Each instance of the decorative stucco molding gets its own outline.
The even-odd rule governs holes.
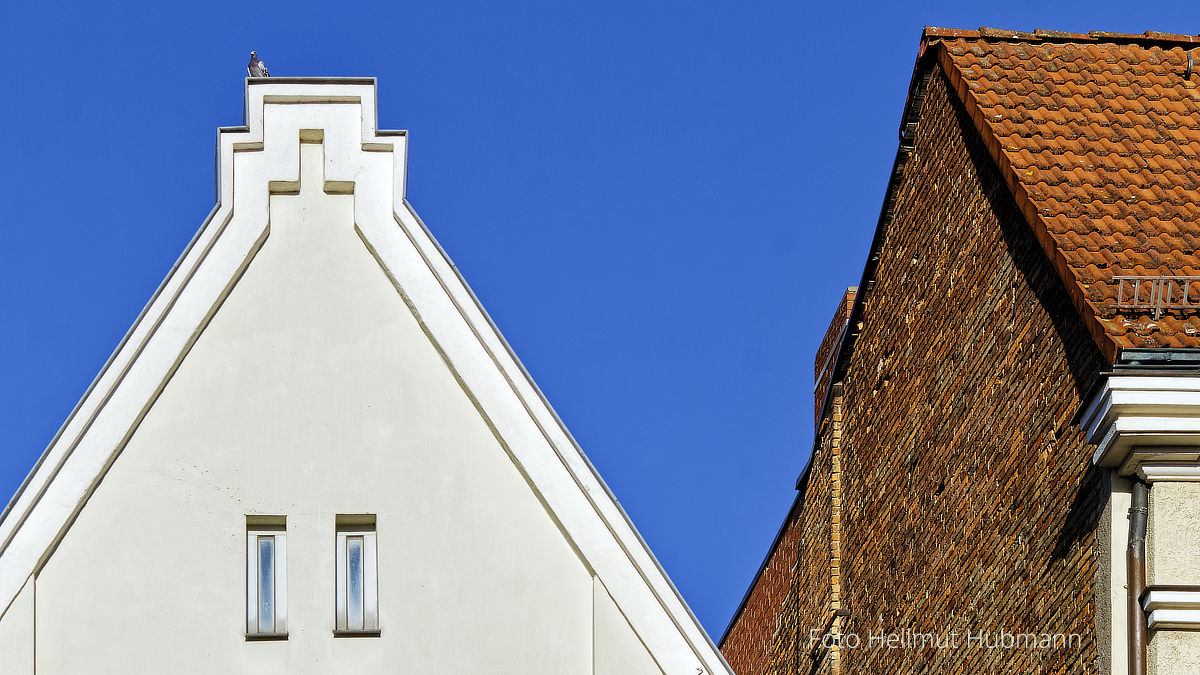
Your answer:
[[[1200,586],[1161,586],[1148,588],[1139,600],[1146,614],[1149,629],[1200,629]]]
[[[1161,482],[1200,482],[1200,463],[1184,464],[1162,463],[1143,463],[1138,466],[1137,473],[1143,480],[1150,483]]]
[[[1189,375],[1165,375],[1111,374],[1084,408],[1079,421],[1090,442],[1098,446],[1092,460],[1099,466],[1117,469],[1121,475],[1131,475],[1138,472],[1138,467],[1147,462],[1170,462],[1178,465],[1200,460],[1200,377]]]

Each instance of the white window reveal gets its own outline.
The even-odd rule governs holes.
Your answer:
[[[284,516],[247,516],[247,537],[246,634],[248,638],[256,639],[287,638],[286,568],[286,521]]]
[[[379,634],[378,609],[377,542],[374,515],[339,515],[336,524],[336,635],[374,636]]]

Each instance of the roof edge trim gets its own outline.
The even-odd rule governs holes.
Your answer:
[[[1042,42],[1097,42],[1101,41],[1134,43],[1149,45],[1165,45],[1200,44],[1200,36],[1152,31],[1146,31],[1142,33],[1127,33],[1096,31],[1085,33],[1039,29],[1030,32],[988,27],[981,27],[977,30],[958,29],[926,26],[923,32],[923,40],[932,41],[943,38],[985,39],[1001,41]]]

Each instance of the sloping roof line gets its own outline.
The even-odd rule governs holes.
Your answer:
[[[918,55],[900,122],[899,135],[900,139],[879,217],[864,267],[846,323],[846,328],[835,343],[831,363],[830,382],[837,382],[844,371],[853,342],[861,327],[863,306],[873,286],[874,273],[883,239],[894,210],[895,194],[907,160],[913,149],[917,122],[931,70],[928,66],[931,57],[922,50]],[[765,556],[717,643],[722,646],[748,604],[756,584],[782,539],[793,511],[800,502],[811,473],[813,459],[821,443],[821,428],[818,426],[808,458],[795,483],[797,494]],[[818,412],[818,420],[825,415],[834,394],[834,386],[824,388]]]
[[[1193,313],[1159,312],[1120,301],[1120,277],[1182,279],[1200,274],[1200,80],[1196,74],[1200,38],[1151,32],[1139,35],[1103,33],[1042,35],[991,30],[953,31],[930,29],[923,34],[922,49],[931,48],[1017,204],[1062,281],[1098,347],[1111,363],[1123,348],[1200,348],[1200,319]]]
[[[1112,361],[1116,358],[1117,345],[1105,332],[1091,306],[1086,300],[1065,257],[1051,235],[1047,224],[1031,199],[1024,184],[1017,177],[1016,171],[986,119],[978,101],[972,94],[962,73],[953,63],[949,51],[943,48],[937,51],[938,62],[975,126],[1020,210],[1032,228],[1034,234],[1061,278],[1073,302],[1080,313],[1089,332],[1106,358]]]
[[[990,42],[1118,43],[1141,47],[1186,48],[1200,43],[1200,37],[1148,31],[1143,34],[1119,34],[1095,31],[1085,35],[1072,32],[1042,31],[1027,32],[984,29],[973,31],[926,28],[922,37],[922,52],[931,47],[936,49],[937,60],[998,168],[1015,201],[1062,281],[1094,341],[1109,362],[1114,362],[1121,347],[1130,346],[1121,330],[1105,324],[1098,312],[1098,301],[1087,297],[1084,282],[1053,233],[1048,217],[1060,216],[1031,194],[1031,187],[1039,178],[1040,168],[1027,168],[1032,178],[1023,180],[1010,155],[1005,151],[994,119],[989,119],[989,113],[998,120],[1004,116],[986,108],[979,91],[973,90],[962,65],[957,62],[947,46],[947,40]],[[1153,269],[1157,265],[1143,264],[1141,269]],[[1009,148],[1013,151],[1027,151],[1027,148]],[[1003,70],[998,63],[995,70]]]
[[[1075,42],[1084,41],[1101,42],[1105,41],[1120,42],[1134,42],[1150,44],[1200,44],[1200,36],[1152,31],[1146,31],[1140,34],[1097,31],[1082,33],[1037,29],[1032,32],[1011,30],[991,27],[981,27],[977,30],[956,29],[937,27],[925,27],[922,36],[922,50],[926,44],[939,38],[1000,39],[1014,41],[1043,42]]]

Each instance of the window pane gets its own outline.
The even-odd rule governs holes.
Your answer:
[[[260,536],[258,540],[259,560],[259,587],[258,591],[259,609],[259,632],[267,633],[274,631],[274,536]]]
[[[348,617],[351,630],[362,630],[363,623],[363,537],[347,537],[348,571],[347,575],[348,593]]]

